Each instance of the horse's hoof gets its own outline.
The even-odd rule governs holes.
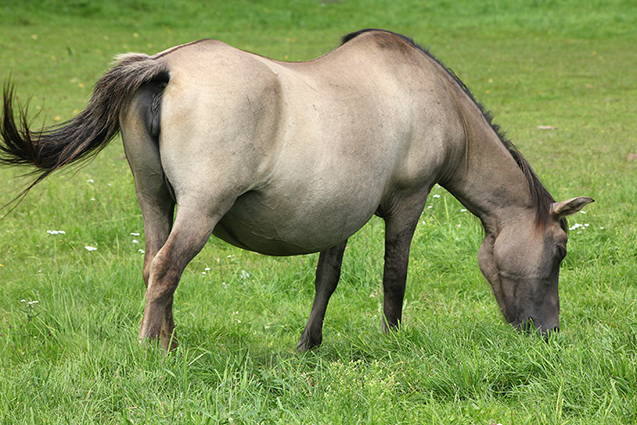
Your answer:
[[[321,341],[317,342],[312,340],[311,338],[303,336],[298,343],[296,347],[297,351],[300,353],[304,353],[316,348],[321,345]]]

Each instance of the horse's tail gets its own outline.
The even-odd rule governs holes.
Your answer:
[[[3,111],[0,123],[0,164],[11,165],[30,165],[35,167],[33,173],[39,176],[22,194],[26,194],[32,187],[54,171],[66,165],[93,157],[99,153],[120,131],[119,117],[129,104],[132,96],[143,84],[159,80],[168,81],[169,77],[167,64],[144,54],[131,53],[119,56],[116,65],[97,82],[90,100],[86,108],[74,118],[67,122],[37,131],[31,131],[28,126],[26,108],[18,108],[16,124],[13,85],[6,83],[3,95]]]

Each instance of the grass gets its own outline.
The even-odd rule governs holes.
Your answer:
[[[412,36],[448,64],[496,116],[496,120],[534,166],[553,195],[560,200],[585,194],[597,200],[571,220],[569,254],[561,270],[562,332],[548,340],[516,334],[503,320],[475,259],[483,233],[477,220],[443,189],[436,187],[414,238],[402,331],[386,336],[380,333],[383,222],[375,218],[352,239],[346,252],[342,280],[327,313],[323,347],[301,356],[293,350],[311,307],[316,256],[272,258],[244,252],[212,239],[185,272],[174,302],[180,346],[171,356],[138,348],[136,337],[143,307],[142,260],[142,222],[121,144],[115,141],[87,167],[48,178],[0,223],[0,423],[288,423],[627,424],[637,422],[637,251],[634,201],[636,194],[635,125],[637,12],[634,1],[494,1],[482,2],[298,1],[180,2],[132,0],[115,3],[84,0],[0,2],[0,77],[15,82],[20,103],[28,101],[35,126],[67,120],[84,107],[92,86],[116,54],[128,51],[154,52],[207,36],[278,59],[306,60],[335,48],[341,35],[365,27],[382,27]],[[20,170],[2,169],[0,203],[9,202],[29,180],[18,177]]]

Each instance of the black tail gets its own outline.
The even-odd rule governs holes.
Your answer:
[[[16,123],[13,85],[6,83],[3,95],[3,112],[0,123],[0,164],[11,165],[27,165],[34,166],[33,174],[38,175],[37,179],[20,194],[16,199],[24,195],[34,186],[54,171],[66,165],[93,157],[99,153],[119,132],[119,115],[127,106],[132,96],[141,85],[157,80],[168,81],[169,77],[168,68],[165,62],[155,60],[145,54],[127,54],[119,57],[117,64],[98,81],[88,105],[83,111],[70,121],[38,131],[31,131],[28,127],[26,108],[18,108]]]

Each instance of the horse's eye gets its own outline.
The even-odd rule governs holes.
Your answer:
[[[567,252],[566,248],[560,245],[555,245],[557,249],[557,254],[558,258],[560,261],[564,259],[566,257],[567,253]]]

